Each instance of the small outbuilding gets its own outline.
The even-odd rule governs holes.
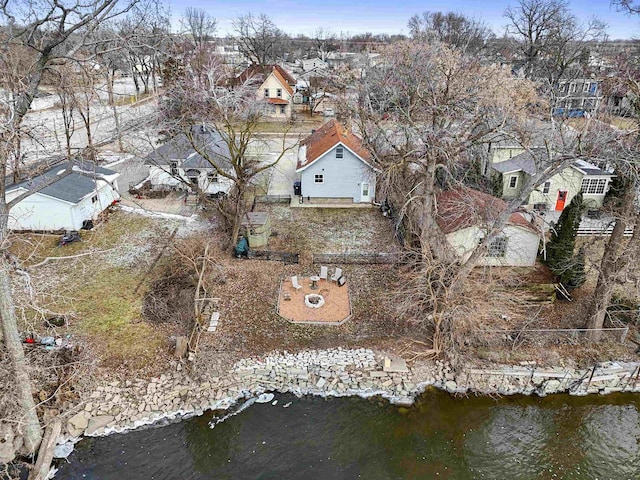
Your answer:
[[[241,225],[244,231],[244,235],[247,239],[251,248],[254,248],[266,246],[271,233],[271,228],[270,219],[267,213],[263,212],[250,212],[244,215]]]

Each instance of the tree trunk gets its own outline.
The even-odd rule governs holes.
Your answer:
[[[114,118],[115,125],[119,151],[122,152],[123,150],[122,135],[119,116],[118,117],[117,107],[114,100],[113,81],[108,78],[107,81],[108,89],[109,103],[111,107]]]
[[[4,341],[14,372],[16,384],[16,392],[19,398],[19,404],[23,411],[23,423],[24,447],[29,454],[34,454],[42,439],[42,435],[34,401],[32,394],[31,384],[28,372],[28,366],[24,353],[21,339],[18,331],[17,320],[11,290],[10,269],[5,255],[0,258],[0,316],[2,320],[2,332]]]
[[[62,422],[57,416],[47,428],[45,434],[41,447],[38,453],[37,460],[35,465],[29,476],[29,480],[46,480],[50,470],[56,444],[62,428]]]
[[[594,329],[602,329],[606,318],[607,309],[610,304],[616,280],[629,263],[633,255],[627,255],[628,251],[624,247],[624,233],[634,212],[635,190],[632,182],[628,182],[624,192],[619,214],[611,236],[606,246],[601,262],[597,285],[589,305],[589,316],[587,322],[587,328]],[[640,236],[638,221],[640,217],[636,214],[634,237]],[[602,332],[592,332],[591,338],[596,341],[600,339]]]
[[[243,188],[238,188],[238,196],[236,202],[235,209],[233,226],[231,238],[231,245],[235,246],[238,240],[238,237],[244,212],[245,187],[241,187]]]

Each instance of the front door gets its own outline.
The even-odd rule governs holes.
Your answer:
[[[369,183],[362,183],[361,186],[361,203],[366,203],[370,202],[370,188]]]
[[[558,193],[555,209],[557,211],[561,211],[564,209],[567,197],[567,191],[563,191],[561,189]]]

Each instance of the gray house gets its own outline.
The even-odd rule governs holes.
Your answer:
[[[210,196],[219,196],[227,194],[233,185],[233,181],[219,172],[232,172],[229,148],[218,132],[204,129],[200,127],[193,127],[192,132],[193,143],[183,134],[179,134],[160,146],[146,157],[145,164],[149,166],[149,180],[154,190],[185,190],[198,189]],[[194,143],[200,152],[205,152],[206,158],[196,151]]]
[[[371,155],[363,146],[360,138],[348,131],[335,120],[331,120],[301,142],[296,172],[300,175],[302,201],[313,203],[371,203],[375,200],[376,177],[377,169],[370,164]]]

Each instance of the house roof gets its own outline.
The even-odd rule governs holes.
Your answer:
[[[285,89],[289,94],[293,94],[294,93],[293,89],[281,72],[285,71],[281,68],[275,68],[279,66],[274,66],[273,70],[271,72],[278,81]],[[295,85],[295,79],[293,84]]]
[[[263,66],[259,65],[251,65],[229,82],[233,85],[237,85],[242,84],[251,78],[255,78],[263,82],[270,73],[274,73],[280,82],[284,85],[292,86],[296,84],[295,78],[279,65],[267,65]]]
[[[305,168],[315,161],[333,147],[341,143],[355,153],[366,165],[371,158],[370,152],[363,146],[360,138],[348,131],[333,118],[309,136],[301,141],[301,146],[306,146],[306,154],[304,159],[298,159],[297,169]]]
[[[505,161],[492,164],[493,169],[502,174],[513,172],[521,171],[529,175],[535,175],[537,171],[537,167],[534,159],[529,152],[524,152]],[[586,176],[612,176],[614,175],[582,159],[579,159],[573,162],[571,166]]]
[[[211,162],[195,151],[194,146],[184,133],[181,132],[149,154],[144,161],[146,165],[168,166],[171,160],[176,160],[181,161],[180,166],[185,169],[196,168],[212,168]],[[193,141],[200,150],[205,152],[207,157],[219,162],[219,166],[224,167],[230,164],[230,154],[229,147],[218,132],[210,130],[203,131],[200,126],[193,126],[192,131]]]
[[[436,221],[443,232],[447,234],[477,225],[484,225],[493,223],[501,212],[507,208],[506,202],[483,192],[465,187],[459,187],[454,189],[444,191],[436,194],[437,213]],[[538,233],[534,226],[520,213],[514,212],[509,216],[508,224],[519,226]]]
[[[515,156],[508,160],[491,164],[494,170],[498,171],[500,173],[506,173],[518,171],[522,171],[530,175],[535,175],[536,171],[537,171],[535,161],[531,154],[528,152],[524,152]]]
[[[277,72],[285,81],[288,85],[292,85],[292,86],[296,84],[296,80],[289,72],[279,65],[273,65],[273,70]]]
[[[284,105],[288,105],[289,103],[290,102],[286,100],[281,98],[268,98],[267,100],[269,104]]]
[[[67,202],[75,204],[79,203],[82,199],[96,190],[96,179],[102,179],[110,181],[116,178],[120,174],[112,170],[97,166],[92,162],[85,160],[73,160],[71,166],[72,172],[59,180],[39,190],[38,192],[51,197]],[[35,189],[40,185],[47,182],[57,175],[61,175],[69,166],[69,161],[65,161],[52,167],[40,174],[28,180],[6,186],[8,192],[13,190],[22,189],[26,190]]]
[[[606,171],[584,160],[581,159],[574,162],[572,166],[587,176],[613,176],[613,174]]]

